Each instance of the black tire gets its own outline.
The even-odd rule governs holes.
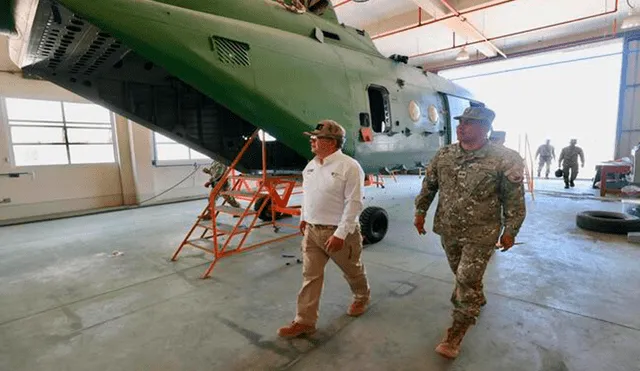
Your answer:
[[[257,199],[254,205],[254,211],[259,211],[262,204],[267,199],[267,204],[260,213],[258,217],[264,221],[272,221],[272,217],[271,200],[266,197],[262,197]],[[281,219],[284,214],[277,212],[275,216],[276,220]]]
[[[622,213],[602,211],[585,211],[577,214],[576,221],[577,226],[583,229],[597,232],[615,234],[626,234],[629,232],[636,232],[640,231],[640,218],[638,217]]]
[[[361,214],[359,219],[361,227],[361,231],[365,245],[379,242],[385,237],[388,229],[388,215],[386,211],[379,207],[367,207]]]

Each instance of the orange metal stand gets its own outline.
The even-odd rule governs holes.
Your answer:
[[[267,176],[266,165],[266,147],[264,137],[262,139],[262,175],[252,175],[238,174],[235,169],[238,163],[260,131],[256,130],[247,141],[237,156],[210,193],[208,204],[198,216],[195,222],[171,258],[172,262],[177,260],[178,256],[186,245],[199,249],[213,255],[213,259],[202,276],[203,279],[210,276],[216,264],[220,259],[275,242],[301,235],[298,225],[283,223],[277,221],[282,214],[294,216],[298,216],[302,213],[300,206],[289,206],[290,196],[303,193],[301,189],[296,191],[301,185],[300,176]],[[273,225],[275,234],[279,232],[281,227],[293,228],[296,232],[281,235],[277,237],[253,243],[247,246],[243,245],[253,229]],[[218,195],[232,195],[237,201],[249,201],[248,205],[244,208],[237,208],[225,205],[226,200],[220,205],[215,204]],[[375,185],[384,188],[384,181],[381,176],[368,174],[365,180],[365,186]],[[238,218],[237,222],[232,225],[217,222],[220,213],[231,215]],[[271,216],[271,221],[257,223],[261,213],[265,219],[265,213]],[[223,186],[228,180],[232,180],[232,188],[228,191],[222,191]],[[240,242],[234,247],[230,247],[230,241],[240,235]],[[197,228],[203,229],[198,238],[191,238]],[[247,217],[250,221],[248,226],[242,223]],[[204,219],[208,210],[211,220]],[[250,182],[255,183],[252,187]]]
[[[211,191],[207,207],[202,211],[176,251],[170,260],[175,261],[185,245],[191,246],[213,255],[214,259],[203,274],[202,278],[209,277],[215,265],[220,259],[259,247],[264,245],[300,235],[297,225],[276,222],[276,214],[300,215],[300,206],[288,206],[291,195],[300,193],[293,190],[301,184],[294,176],[267,176],[266,165],[266,147],[264,137],[262,139],[262,161],[263,168],[262,175],[257,176],[247,175],[237,175],[235,169],[238,163],[260,131],[256,130],[247,141],[238,155],[223,175],[221,179]],[[253,229],[273,224],[274,232],[278,233],[281,227],[289,227],[294,228],[296,232],[244,246],[247,239]],[[225,205],[226,200],[220,205],[216,205],[215,201],[218,195],[228,194],[241,201],[250,201],[246,208],[237,208]],[[239,218],[234,225],[219,223],[217,219],[220,213],[232,215]],[[265,208],[271,213],[272,218],[271,222],[257,223],[259,217]],[[222,187],[229,179],[233,179],[231,190],[222,192]],[[191,238],[197,227],[203,229],[199,238]],[[230,247],[230,242],[237,236],[241,237],[236,247]],[[208,208],[211,220],[204,220]],[[248,226],[242,224],[246,217],[250,221]],[[249,186],[249,182],[257,183],[254,187]]]
[[[375,185],[376,187],[385,188],[385,186],[384,175],[380,174],[366,174],[365,179],[365,186],[371,186]],[[390,177],[397,183],[397,178],[396,178],[394,173],[391,173]]]

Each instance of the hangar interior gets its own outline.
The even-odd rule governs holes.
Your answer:
[[[0,39],[0,311],[0,370],[203,370],[455,370],[640,370],[640,298],[635,292],[640,283],[640,250],[633,234],[599,233],[576,226],[576,215],[587,210],[619,212],[636,219],[636,145],[640,144],[640,0],[331,0],[338,22],[363,30],[384,57],[406,56],[408,65],[443,77],[471,91],[497,113],[494,129],[506,131],[506,146],[522,154],[532,178],[526,193],[527,216],[514,248],[494,255],[485,274],[484,287],[488,302],[476,326],[466,336],[459,358],[451,362],[432,352],[449,323],[451,306],[449,298],[454,280],[437,234],[418,235],[413,225],[414,202],[424,176],[413,171],[384,174],[384,188],[373,185],[365,188],[365,204],[383,207],[389,215],[388,229],[382,241],[365,246],[363,257],[372,290],[370,307],[363,317],[351,318],[344,313],[350,302],[349,288],[336,265],[327,265],[317,333],[307,338],[282,340],[275,331],[292,320],[301,282],[300,237],[279,241],[220,261],[210,279],[199,278],[212,259],[204,252],[186,248],[177,261],[169,260],[206,204],[210,189],[203,186],[210,177],[201,170],[211,162],[204,141],[194,146],[182,144],[164,130],[155,131],[71,91],[70,85],[33,76],[18,56],[26,34],[9,30],[4,17]],[[202,93],[183,87],[185,101],[193,103],[199,113],[214,112],[224,125],[198,134],[211,138],[235,136],[216,148],[228,164],[254,128],[222,106],[208,104]],[[584,150],[586,159],[575,186],[565,190],[561,178],[537,176],[536,148],[549,138],[558,155],[573,137]],[[307,161],[266,133],[271,164],[282,168]],[[39,4],[59,4],[49,0],[19,0],[0,6],[3,17],[22,6],[32,17]],[[278,235],[270,227],[253,230],[249,243]],[[179,8],[198,1],[143,1],[140,6],[159,3]],[[604,162],[622,169],[617,176],[600,173]],[[245,166],[259,164],[260,152],[253,152]],[[433,224],[434,206],[427,215],[428,230]],[[76,0],[61,0],[59,5],[79,6]],[[309,12],[286,16],[319,17]],[[122,101],[136,98],[123,91]]]

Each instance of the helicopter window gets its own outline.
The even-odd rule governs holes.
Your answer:
[[[389,98],[389,94],[386,88],[379,86],[371,86],[368,88],[368,92],[371,114],[371,118],[372,128],[374,132],[381,133],[388,130],[391,124],[391,118]]]

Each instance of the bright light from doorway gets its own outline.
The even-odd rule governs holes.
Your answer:
[[[524,154],[525,137],[528,137],[533,157],[538,146],[548,139],[555,148],[556,156],[555,167],[562,148],[568,145],[571,138],[576,138],[579,146],[583,148],[586,159],[585,169],[580,172],[580,178],[592,178],[596,164],[613,159],[617,124],[619,88],[622,59],[622,41],[617,41],[586,48],[559,52],[440,72],[441,75],[468,89],[480,100],[496,111],[494,129],[507,131],[505,145]]]

